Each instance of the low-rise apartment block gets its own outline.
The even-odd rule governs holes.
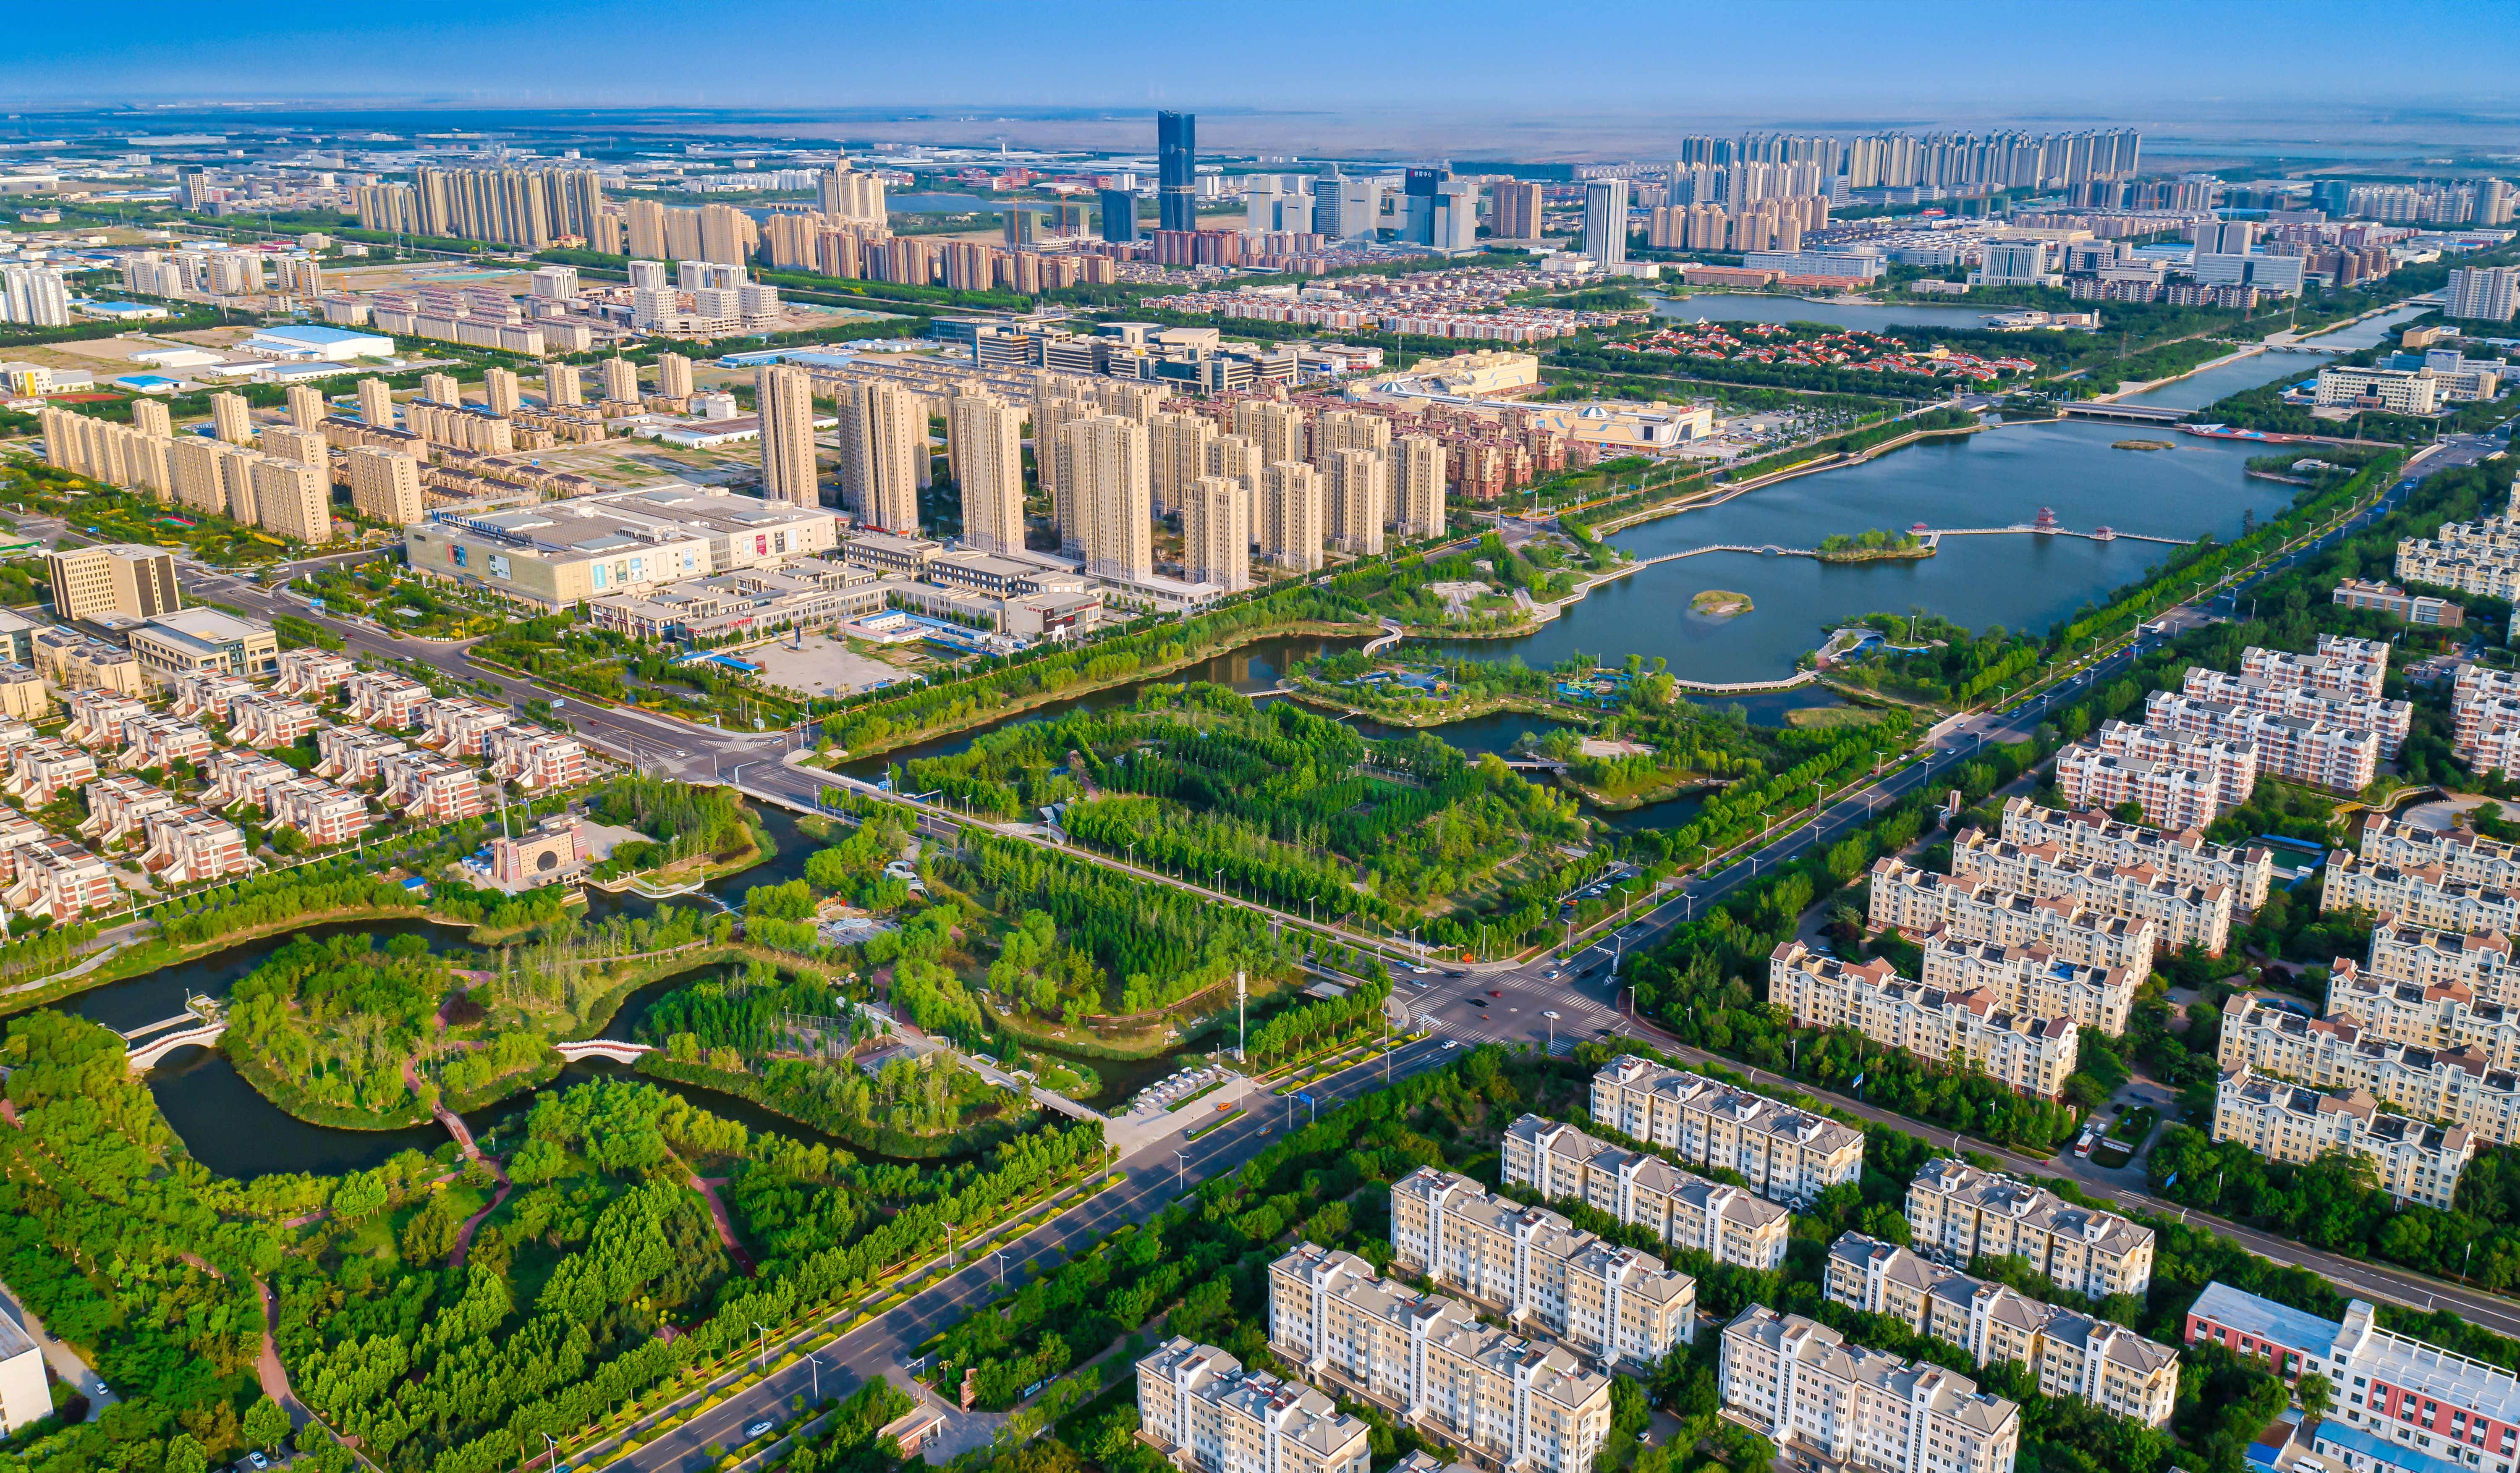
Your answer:
[[[2343,1321],[2332,1321],[2216,1282],[2210,1283],[2186,1312],[2183,1338],[2190,1344],[2210,1340],[2244,1358],[2261,1359],[2287,1382],[2312,1372],[2330,1380],[2335,1394],[2322,1430],[2337,1427],[2378,1443],[2365,1451],[2386,1451],[2359,1469],[2465,1467],[2472,1473],[2512,1473],[2520,1454],[2520,1380],[2510,1371],[2377,1326],[2373,1305],[2351,1299]]]
[[[323,848],[353,842],[370,823],[365,802],[358,796],[316,778],[292,776],[292,780],[274,785],[265,791],[275,825],[297,828],[314,847]]]
[[[507,707],[461,696],[431,700],[420,708],[421,743],[450,756],[472,757],[482,756],[484,736],[511,723],[514,715]]]
[[[2245,804],[2254,792],[2260,761],[2254,746],[2246,740],[2218,739],[2143,724],[2112,719],[2102,723],[2092,740],[2102,756],[2166,770],[2197,772],[2211,784],[2217,804],[2226,809]]]
[[[2179,1378],[2179,1354],[2121,1325],[2030,1298],[2005,1285],[1978,1279],[1897,1246],[1850,1230],[1832,1243],[1825,1267],[1826,1300],[1858,1311],[1899,1319],[1912,1330],[1965,1348],[1980,1366],[2014,1361],[2036,1371],[2045,1396],[2078,1396],[2106,1410],[2156,1427],[2166,1426],[2176,1405]]]
[[[2463,626],[2464,608],[2437,596],[2416,594],[2385,582],[2348,577],[2340,580],[2331,595],[2331,604],[2352,608],[2376,610],[2419,627],[2455,628]],[[2409,542],[2402,540],[2399,554],[2403,558]]]
[[[2473,664],[2461,665],[2454,680],[2452,700],[2454,755],[2475,772],[2520,772],[2520,671],[2495,670]]]
[[[83,788],[97,778],[99,770],[94,755],[52,738],[40,738],[13,751],[4,791],[24,801],[29,808],[43,808],[68,791]]]
[[[513,782],[529,794],[575,787],[588,779],[587,750],[580,742],[543,727],[518,723],[491,732],[484,738],[484,753],[490,760],[492,777]]]
[[[167,715],[151,714],[125,723],[123,736],[129,745],[115,760],[117,764],[128,769],[170,768],[175,762],[205,763],[213,749],[209,734],[198,725]]]
[[[1343,1385],[1395,1410],[1403,1419],[1492,1463],[1532,1473],[1586,1473],[1609,1429],[1609,1379],[1562,1348],[1544,1348],[1480,1324],[1468,1305],[1439,1294],[1423,1294],[1381,1279],[1364,1260],[1304,1243],[1270,1268],[1270,1349],[1310,1375]]]
[[[2409,869],[2339,850],[2331,852],[2322,876],[2321,906],[2323,913],[2355,908],[2395,919],[2398,923],[2435,931],[2508,935],[2520,928],[2520,907],[2511,891],[2493,885],[2449,878],[2438,864]]]
[[[63,739],[96,751],[118,750],[126,745],[124,731],[129,722],[149,716],[152,713],[142,702],[106,689],[87,689],[73,692],[66,702],[69,718],[62,733]]]
[[[1504,1140],[1502,1178],[1508,1184],[1524,1184],[1552,1199],[1581,1201],[1625,1222],[1645,1224],[1670,1246],[1706,1252],[1714,1261],[1766,1271],[1781,1265],[1790,1233],[1789,1212],[1743,1189],[1698,1176],[1653,1155],[1608,1144],[1565,1125],[1527,1113],[1508,1128]]]
[[[2304,689],[2354,699],[2378,701],[2383,695],[2389,647],[2386,642],[2320,633],[2317,639],[2314,654],[2304,655],[2250,646],[2242,649],[2241,674],[2276,687]]]
[[[1930,1163],[1912,1179],[1905,1206],[1916,1250],[1945,1262],[1964,1266],[1978,1257],[2017,1257],[2060,1287],[2094,1298],[2146,1292],[2154,1261],[2154,1234],[2115,1214],[2070,1204],[2048,1190],[1947,1157]]]
[[[2429,829],[2374,812],[2363,820],[2360,852],[2365,860],[2389,863],[2410,871],[2437,867],[2447,878],[2502,890],[2520,888],[2520,845],[2485,838],[2467,829]]]
[[[312,707],[291,699],[267,694],[256,694],[237,701],[231,708],[230,740],[237,744],[263,750],[292,746],[323,724],[319,713]]]
[[[389,671],[355,671],[344,681],[350,719],[381,730],[408,730],[418,724],[422,708],[432,699],[429,689],[422,683]]]
[[[33,664],[41,677],[62,693],[83,689],[103,689],[137,698],[147,692],[138,661],[128,649],[68,628],[55,626],[38,630],[33,636]]]
[[[108,774],[87,785],[85,792],[89,812],[76,831],[108,850],[142,833],[147,816],[178,806],[174,797],[134,777]]]
[[[2324,724],[2371,731],[2378,737],[2381,759],[2394,761],[2410,728],[2412,706],[2408,701],[2351,696],[2298,686],[2283,686],[2259,677],[2236,675],[2200,667],[2188,667],[2182,681],[2183,695],[2264,714],[2295,717]]]
[[[2311,1019],[2269,998],[2249,998],[2225,1022],[2218,1062],[2226,1072],[2251,1072],[2332,1092],[2363,1091],[2402,1114],[2462,1126],[2483,1142],[2510,1143],[2520,1129],[2520,1076],[2493,1064],[2481,1048],[2470,1046],[2441,1049],[2396,1041],[2368,1033],[2353,1018]]]
[[[1425,1166],[1393,1184],[1393,1245],[1399,1265],[1504,1311],[1509,1324],[1533,1323],[1600,1362],[1650,1364],[1694,1334],[1695,1281],[1647,1255],[1606,1243],[1555,1213],[1491,1195],[1467,1176]]]
[[[1871,928],[1895,927],[1912,939],[1921,940],[1941,928],[1949,938],[2012,945],[2039,945],[2076,966],[2123,967],[2140,977],[2149,974],[2157,943],[2157,929],[2149,919],[2104,916],[2066,898],[2035,899],[1984,882],[1927,872],[1894,856],[1883,856],[1872,866],[1868,920]]]
[[[1690,1073],[1628,1055],[1611,1061],[1594,1076],[1590,1114],[1608,1128],[1670,1152],[1685,1165],[1736,1171],[1757,1192],[1771,1200],[1792,1204],[1814,1201],[1831,1185],[1860,1179],[1865,1142],[1856,1129]]]
[[[485,809],[475,770],[421,750],[388,757],[382,761],[385,801],[420,822],[442,823],[479,815]]]
[[[2347,1150],[2373,1163],[2380,1188],[2401,1201],[2411,1200],[2446,1211],[2452,1206],[2459,1174],[2475,1152],[2475,1137],[2464,1126],[2439,1127],[2381,1108],[2369,1090],[2326,1092],[2259,1075],[2244,1068],[2223,1075],[2218,1084],[2213,1140],[2234,1140],[2274,1161],[2313,1162],[2331,1150]]]
[[[207,714],[212,720],[229,721],[231,706],[237,700],[254,696],[258,691],[251,681],[226,671],[212,669],[189,673],[176,677],[170,688],[171,701],[167,713],[184,718],[195,718]]]
[[[2017,1453],[2020,1418],[2015,1404],[1980,1391],[1972,1380],[1938,1366],[1909,1362],[1887,1353],[1846,1343],[1836,1331],[1804,1317],[1752,1304],[1723,1331],[1719,1382],[1722,1404],[1769,1437],[1788,1460],[1816,1452],[1825,1466],[1859,1467],[1888,1473],[2009,1473]]]
[[[2142,979],[2126,968],[2078,965],[2058,959],[2048,948],[2035,944],[2011,946],[1957,939],[1947,934],[1931,934],[1921,945],[1923,982],[1956,992],[1984,990],[1994,995],[2010,1011],[2031,1016],[2068,1018],[2078,1027],[2093,1027],[2117,1037],[2125,1033],[2134,995]]]
[[[382,776],[385,759],[411,751],[403,740],[364,726],[338,726],[322,728],[316,734],[319,760],[314,773],[350,786],[376,780]]]
[[[30,665],[15,663],[0,663],[0,716],[27,721],[48,720],[54,704],[50,690],[41,673]]]
[[[241,804],[250,804],[267,814],[271,809],[270,792],[274,787],[296,779],[300,774],[285,764],[246,749],[232,749],[214,753],[203,770],[208,784],[202,801],[207,807],[223,811]]]
[[[2021,846],[1971,828],[1953,842],[1953,875],[1979,878],[2034,898],[2067,898],[2102,914],[2148,919],[2155,924],[2158,944],[2173,949],[2194,944],[2216,955],[2227,948],[2234,895],[2222,884],[2190,885],[2143,867],[2122,867],[2108,862],[2071,858],[2050,845]]]
[[[2249,743],[2257,753],[2259,778],[2274,777],[2350,796],[2359,793],[2372,781],[2380,756],[2380,740],[2375,732],[2293,716],[2271,715],[2217,702],[2203,701],[2169,691],[2156,691],[2146,700],[2146,724],[2198,737]]]
[[[2439,1050],[2475,1050],[2495,1070],[2520,1070],[2520,1011],[2502,1003],[2479,1000],[2473,989],[2454,983],[2418,984],[2366,974],[2349,959],[2339,958],[2331,974],[2326,1004],[2328,1018],[2356,1023],[2377,1038]]]
[[[279,673],[273,689],[279,695],[325,701],[356,672],[355,663],[348,656],[313,649],[283,651],[278,658]]]
[[[2148,823],[2174,830],[2203,828],[2219,816],[2225,806],[2216,775],[2191,767],[2145,761],[2107,753],[2094,740],[2068,745],[2056,754],[2055,782],[2072,808],[2111,811],[2132,802]]]
[[[1371,1459],[1369,1424],[1339,1410],[1321,1393],[1261,1373],[1249,1373],[1229,1353],[1176,1336],[1136,1362],[1141,1433],[1172,1462],[1192,1473],[1367,1473]]]
[[[58,923],[73,922],[91,909],[104,910],[116,905],[118,890],[112,867],[76,843],[61,837],[14,846],[4,852],[8,877],[5,889],[0,889],[0,904],[19,914],[49,916]]]
[[[252,866],[241,829],[196,806],[182,806],[148,814],[145,822],[146,850],[140,860],[141,867],[160,886],[180,886],[209,882],[248,871]]]
[[[1875,1042],[1940,1065],[1957,1058],[2022,1093],[2056,1098],[2079,1058],[2079,1027],[2068,1017],[2036,1018],[2008,1011],[1992,991],[1956,992],[1899,976],[1885,958],[1859,965],[1817,954],[1798,940],[1781,944],[1771,953],[1770,1003],[1787,1008],[1799,1025],[1855,1030]]]

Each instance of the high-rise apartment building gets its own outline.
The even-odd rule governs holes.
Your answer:
[[[576,406],[584,402],[581,373],[577,365],[551,363],[544,366],[543,381],[546,407],[563,407]]]
[[[948,401],[948,438],[961,499],[964,544],[993,554],[1019,552],[1025,547],[1021,447],[1023,411],[1012,403],[992,394],[961,394]]]
[[[607,400],[637,402],[641,396],[636,364],[617,354],[613,357],[606,359],[601,364],[604,395]]]
[[[756,371],[756,403],[761,418],[762,483],[764,499],[801,506],[821,505],[813,429],[812,380],[805,369],[783,365],[764,365]],[[606,361],[607,397],[614,397],[615,376],[632,378],[632,397],[635,393],[635,368],[619,357]]]
[[[298,462],[322,470],[329,469],[329,446],[322,434],[290,426],[274,426],[265,429],[260,437],[260,447],[265,454]]]
[[[682,354],[668,351],[659,353],[655,362],[657,392],[667,397],[688,398],[693,393],[692,361]]]
[[[1299,573],[1318,571],[1323,565],[1328,497],[1318,470],[1300,461],[1283,459],[1264,466],[1255,538],[1262,556],[1279,568]]]
[[[211,394],[212,425],[217,439],[233,444],[248,444],[254,439],[248,408],[243,396],[235,392],[223,391]]]
[[[484,389],[485,404],[491,413],[505,417],[514,415],[522,404],[518,375],[512,369],[494,366],[484,369]]]
[[[878,382],[845,384],[839,391],[840,479],[843,502],[864,526],[907,535],[917,533],[919,524],[918,492],[928,458],[926,399],[896,384]]]
[[[1440,440],[1428,436],[1404,436],[1392,441],[1390,460],[1390,498],[1402,540],[1424,540],[1442,535],[1446,527],[1444,491],[1445,452]]]
[[[1138,220],[1138,198],[1134,191],[1121,189],[1103,189],[1099,192],[1099,206],[1101,221],[1101,238],[1107,243],[1130,243],[1140,239]]]
[[[106,613],[147,619],[182,608],[171,551],[134,544],[90,545],[45,552],[55,617],[64,621],[89,619]]]
[[[1217,437],[1216,423],[1205,415],[1186,412],[1156,412],[1148,423],[1152,477],[1153,510],[1158,517],[1181,509],[1190,483],[1206,474],[1207,447]]]
[[[1622,178],[1593,179],[1586,182],[1582,252],[1605,269],[1625,263],[1628,230],[1629,181]]]
[[[0,320],[39,327],[66,326],[70,322],[68,291],[61,270],[35,265],[0,265]]]
[[[1150,458],[1146,425],[1108,413],[1079,420],[1063,429],[1059,448],[1062,494],[1070,497],[1087,573],[1095,576],[1139,580],[1152,576]]]
[[[312,465],[266,455],[253,462],[251,474],[256,525],[267,530],[310,544],[322,544],[331,540],[330,483],[328,472]]]
[[[1161,111],[1157,114],[1158,194],[1158,226],[1164,231],[1192,231],[1196,229],[1195,160],[1195,115]]]
[[[1328,528],[1333,546],[1355,557],[1378,556],[1382,550],[1384,526],[1388,518],[1388,463],[1384,456],[1367,450],[1346,448],[1329,451],[1327,480]]]
[[[410,526],[423,520],[421,465],[414,455],[379,446],[364,445],[351,447],[346,454],[351,505],[360,515],[395,526]]]
[[[887,207],[884,183],[878,174],[849,168],[844,161],[823,173],[819,182],[820,212],[837,220],[881,225],[887,220]]]
[[[2451,269],[2445,293],[2443,309],[2445,317],[2501,323],[2510,321],[2520,308],[2520,267],[2494,266]]]
[[[1542,184],[1514,181],[1490,185],[1490,225],[1492,237],[1501,240],[1530,240],[1540,238],[1544,194]]]
[[[360,380],[356,389],[360,417],[363,423],[373,428],[393,429],[396,423],[390,389],[382,379],[371,377]]]
[[[1252,540],[1251,496],[1238,480],[1223,476],[1200,476],[1191,482],[1181,496],[1185,575],[1191,582],[1209,582],[1232,593],[1251,587],[1249,547]]]
[[[1253,440],[1242,435],[1219,435],[1207,443],[1202,474],[1234,480],[1242,486],[1248,503],[1255,504],[1260,491],[1262,468],[1267,464]]]
[[[1304,412],[1298,406],[1270,399],[1246,399],[1234,404],[1234,434],[1252,441],[1263,467],[1282,461],[1309,461]]]
[[[605,212],[600,176],[592,168],[422,167],[415,170],[412,184],[364,187],[356,197],[363,229],[411,230],[421,234],[540,250],[570,238],[597,250],[617,250],[612,227]]]
[[[451,406],[461,403],[460,387],[454,375],[442,372],[429,372],[422,375],[419,397],[432,403]]]
[[[286,389],[286,407],[291,424],[301,431],[315,431],[327,413],[322,393],[311,385],[292,384]]]

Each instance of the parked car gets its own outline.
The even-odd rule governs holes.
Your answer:
[[[773,1431],[775,1427],[775,1422],[768,1420],[755,1423],[746,1429],[745,1434],[747,1440],[758,1438]]]

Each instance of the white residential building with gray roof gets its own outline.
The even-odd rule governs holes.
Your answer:
[[[1589,1109],[1593,1118],[1627,1135],[1672,1152],[1683,1164],[1734,1171],[1755,1190],[1772,1201],[1795,1204],[1814,1201],[1831,1185],[1861,1179],[1865,1138],[1860,1130],[1696,1074],[1628,1055],[1612,1060],[1594,1076]]]
[[[1902,1473],[2010,1473],[2017,1452],[2020,1421],[2015,1404],[1980,1391],[1973,1381],[1937,1365],[1912,1363],[1888,1353],[1847,1343],[1836,1331],[1810,1319],[1754,1304],[1743,1310],[1723,1331],[1719,1382],[1723,1404],[1768,1436],[1787,1458],[1809,1451],[1829,1464]]]
[[[2066,1289],[2099,1299],[2114,1294],[2143,1295],[2149,1283],[2154,1258],[2154,1233],[2113,1213],[2070,1204],[2048,1190],[1947,1157],[1928,1163],[1912,1181],[1905,1206],[1916,1249],[1943,1262],[1964,1266],[1979,1256],[2022,1258],[2036,1272]]]
[[[1790,1213],[1745,1189],[1701,1177],[1654,1155],[1611,1145],[1564,1124],[1527,1113],[1508,1128],[1503,1144],[1502,1180],[1528,1185],[1551,1199],[1580,1201],[1624,1222],[1645,1224],[1672,1247],[1705,1252],[1717,1262],[1764,1270],[1781,1265],[1790,1233]]]
[[[1136,1362],[1141,1433],[1178,1466],[1199,1473],[1368,1473],[1371,1428],[1361,1419],[1339,1411],[1323,1393],[1262,1373],[1247,1372],[1237,1358],[1221,1349],[1176,1336]]]

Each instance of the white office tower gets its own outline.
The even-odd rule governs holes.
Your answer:
[[[67,326],[69,321],[68,297],[62,274],[58,269],[26,265],[0,266],[0,320],[35,326]]]
[[[1624,263],[1628,230],[1629,182],[1622,178],[1589,180],[1586,185],[1582,253],[1606,269]]]
[[[756,371],[756,399],[761,421],[762,489],[765,500],[802,506],[820,505],[813,428],[812,381],[805,369],[780,365],[764,365]],[[613,364],[629,367],[625,360],[616,359],[607,362],[608,381],[613,378]]]
[[[362,423],[376,428],[390,429],[397,423],[389,386],[382,379],[371,377],[360,380],[355,390]]]
[[[1309,465],[1292,460],[1271,463],[1263,469],[1256,541],[1263,556],[1276,566],[1291,572],[1318,572],[1324,561],[1326,493],[1319,471]]]
[[[1206,446],[1218,436],[1215,424],[1207,416],[1192,413],[1160,411],[1150,416],[1149,425],[1153,508],[1156,515],[1169,515],[1181,508],[1190,483],[1206,474]]]
[[[1386,459],[1370,451],[1350,448],[1330,451],[1328,468],[1328,517],[1333,543],[1343,552],[1360,557],[1380,555],[1383,545],[1383,532],[1389,501]]]
[[[1419,540],[1440,536],[1445,530],[1444,482],[1445,452],[1439,440],[1427,436],[1406,436],[1393,441],[1390,458],[1390,496],[1402,540]]]
[[[1073,499],[1074,514],[1087,571],[1093,576],[1141,581],[1152,576],[1151,499],[1148,438],[1146,425],[1115,415],[1097,415],[1066,426],[1059,446],[1062,492]]]
[[[844,503],[864,526],[908,536],[918,530],[918,491],[928,453],[926,402],[923,396],[890,383],[860,383],[842,387],[839,401],[840,471]]]
[[[2508,322],[2520,308],[2520,267],[2502,266],[2452,269],[2444,295],[2443,314],[2448,318]]]
[[[1025,543],[1021,448],[1023,411],[1001,397],[987,394],[961,394],[949,401],[947,438],[961,497],[964,545],[998,555],[1022,551]]]
[[[1192,481],[1182,499],[1185,573],[1189,581],[1212,583],[1229,591],[1240,591],[1251,586],[1249,548],[1252,536],[1249,494],[1238,481],[1221,476],[1202,476]]]

